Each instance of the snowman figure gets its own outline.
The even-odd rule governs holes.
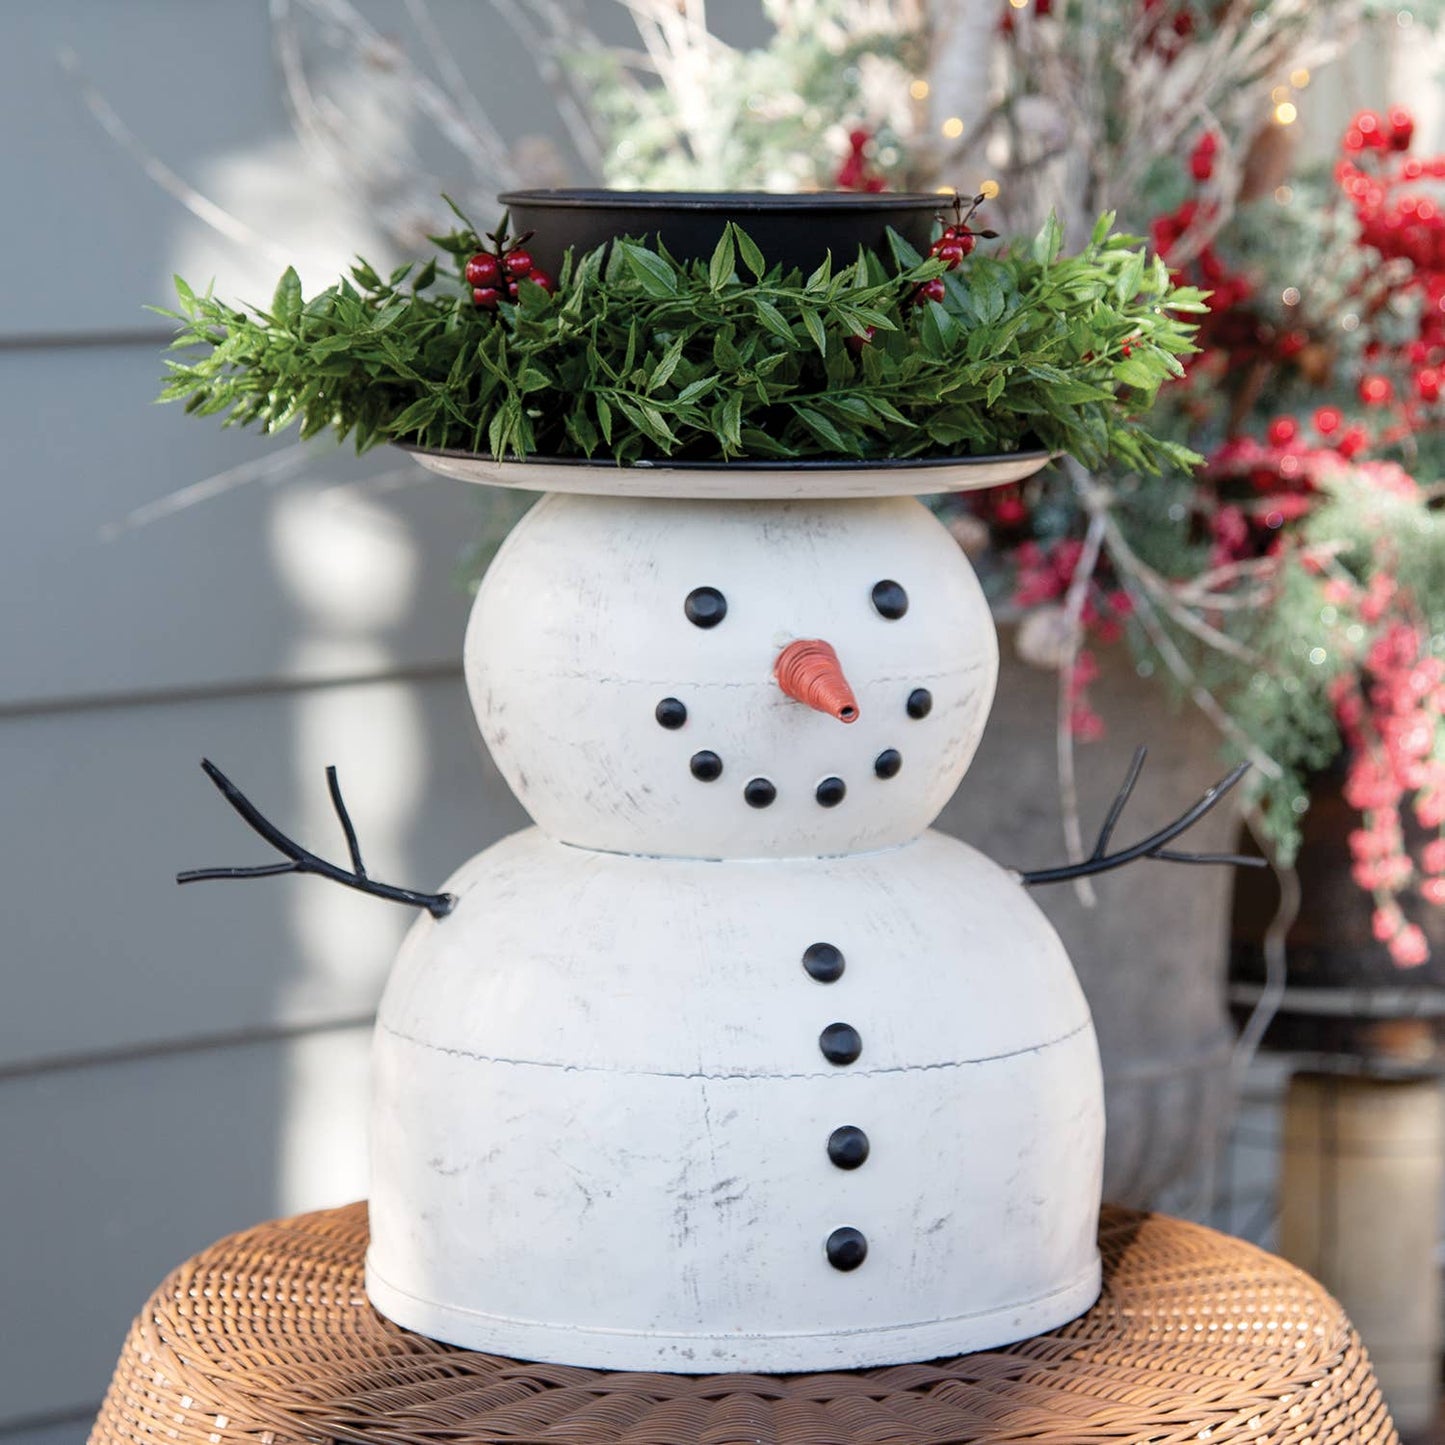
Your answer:
[[[988,607],[968,561],[946,529],[911,495],[839,497],[820,476],[791,500],[697,496],[659,476],[653,497],[620,495],[618,469],[575,469],[523,519],[492,564],[477,596],[465,644],[466,681],[485,741],[535,824],[466,861],[438,894],[402,897],[428,907],[406,939],[381,1002],[375,1035],[368,1294],[380,1312],[412,1330],[489,1353],[618,1370],[812,1372],[924,1359],[1002,1344],[1063,1323],[1095,1302],[1103,1117],[1101,1074],[1090,1013],[1062,945],[1023,885],[1162,851],[1192,817],[1125,852],[1035,877],[1014,873],[930,826],[974,756],[995,688],[998,649]],[[281,840],[298,867],[369,887],[333,780],[356,867],[350,875]],[[500,481],[541,469],[473,463]],[[938,490],[925,474],[904,474],[912,491]]]

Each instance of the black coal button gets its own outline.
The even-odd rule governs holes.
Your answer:
[[[862,1041],[858,1031],[850,1025],[842,1022],[836,1022],[827,1026],[819,1036],[819,1046],[825,1058],[834,1065],[849,1065],[861,1055]]]
[[[836,1269],[846,1272],[854,1270],[862,1264],[867,1257],[868,1247],[866,1238],[860,1230],[846,1226],[834,1230],[828,1237],[826,1247],[828,1262]]]

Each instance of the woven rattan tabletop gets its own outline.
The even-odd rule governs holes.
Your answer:
[[[361,1282],[367,1217],[361,1204],[265,1224],[223,1240],[176,1270],[150,1300],[128,1336],[90,1445],[323,1445],[771,1445],[1091,1445],[1095,1442],[1289,1442],[1293,1445],[1399,1445],[1360,1341],[1338,1305],[1308,1275],[1243,1242],[1167,1217],[1106,1209],[1099,1230],[1105,1265],[1104,1294],[1094,1310],[1063,1328],[1002,1349],[925,1363],[829,1374],[676,1376],[541,1365],[456,1349],[396,1328],[369,1308]]]

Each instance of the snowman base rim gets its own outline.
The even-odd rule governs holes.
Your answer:
[[[759,501],[818,500],[920,496],[976,490],[1020,482],[1045,467],[1053,455],[1044,449],[975,457],[936,457],[864,460],[803,459],[790,461],[758,459],[723,462],[644,460],[625,466],[608,459],[529,456],[501,459],[485,454],[452,449],[432,449],[398,441],[392,444],[432,472],[451,479],[522,490],[630,498]]]
[[[387,1282],[375,1269],[368,1249],[365,1265],[365,1291],[373,1308],[394,1324],[437,1341],[497,1356],[605,1370],[687,1374],[745,1373],[776,1374],[846,1370],[916,1363],[1004,1346],[1063,1326],[1095,1306],[1102,1291],[1102,1263],[1096,1248],[1088,1267],[1063,1285],[1027,1300],[938,1320],[829,1332],[764,1334],[724,1333],[672,1334],[584,1327],[503,1317],[420,1298]]]

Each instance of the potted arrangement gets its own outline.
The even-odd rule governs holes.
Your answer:
[[[1113,837],[1144,760],[1137,758],[1086,859],[1021,874],[928,827],[972,761],[991,703],[998,654],[985,598],[961,548],[914,495],[1023,481],[1058,450],[1150,468],[1191,455],[1148,431],[1138,414],[1165,376],[1178,374],[1201,297],[1101,221],[1080,253],[1065,258],[1053,223],[1027,248],[992,250],[960,201],[922,255],[892,227],[836,268],[825,248],[810,274],[771,264],[737,219],[746,202],[720,195],[705,228],[658,206],[655,238],[614,237],[549,271],[522,236],[465,228],[437,240],[452,264],[378,275],[370,267],[308,302],[288,272],[268,313],[251,315],[182,288],[182,344],[206,353],[174,364],[168,393],[201,413],[401,444],[438,471],[550,493],[514,530],[479,588],[463,653],[472,702],[493,758],[536,823],[466,861],[437,893],[401,889],[369,878],[334,773],[329,782],[353,866],[332,865],[281,834],[213,764],[206,770],[230,803],[287,861],[185,874],[181,881],[310,872],[422,909],[383,994],[376,1027],[368,1295],[395,1322],[477,1349],[614,1369],[818,1370],[900,1362],[1000,1344],[1075,1317],[1096,1299],[1104,1097],[1090,1012],[1057,937],[1025,890],[1149,860],[1219,863],[1174,842],[1240,779],[1239,767],[1171,824],[1130,845]],[[786,206],[801,234],[836,200]]]

